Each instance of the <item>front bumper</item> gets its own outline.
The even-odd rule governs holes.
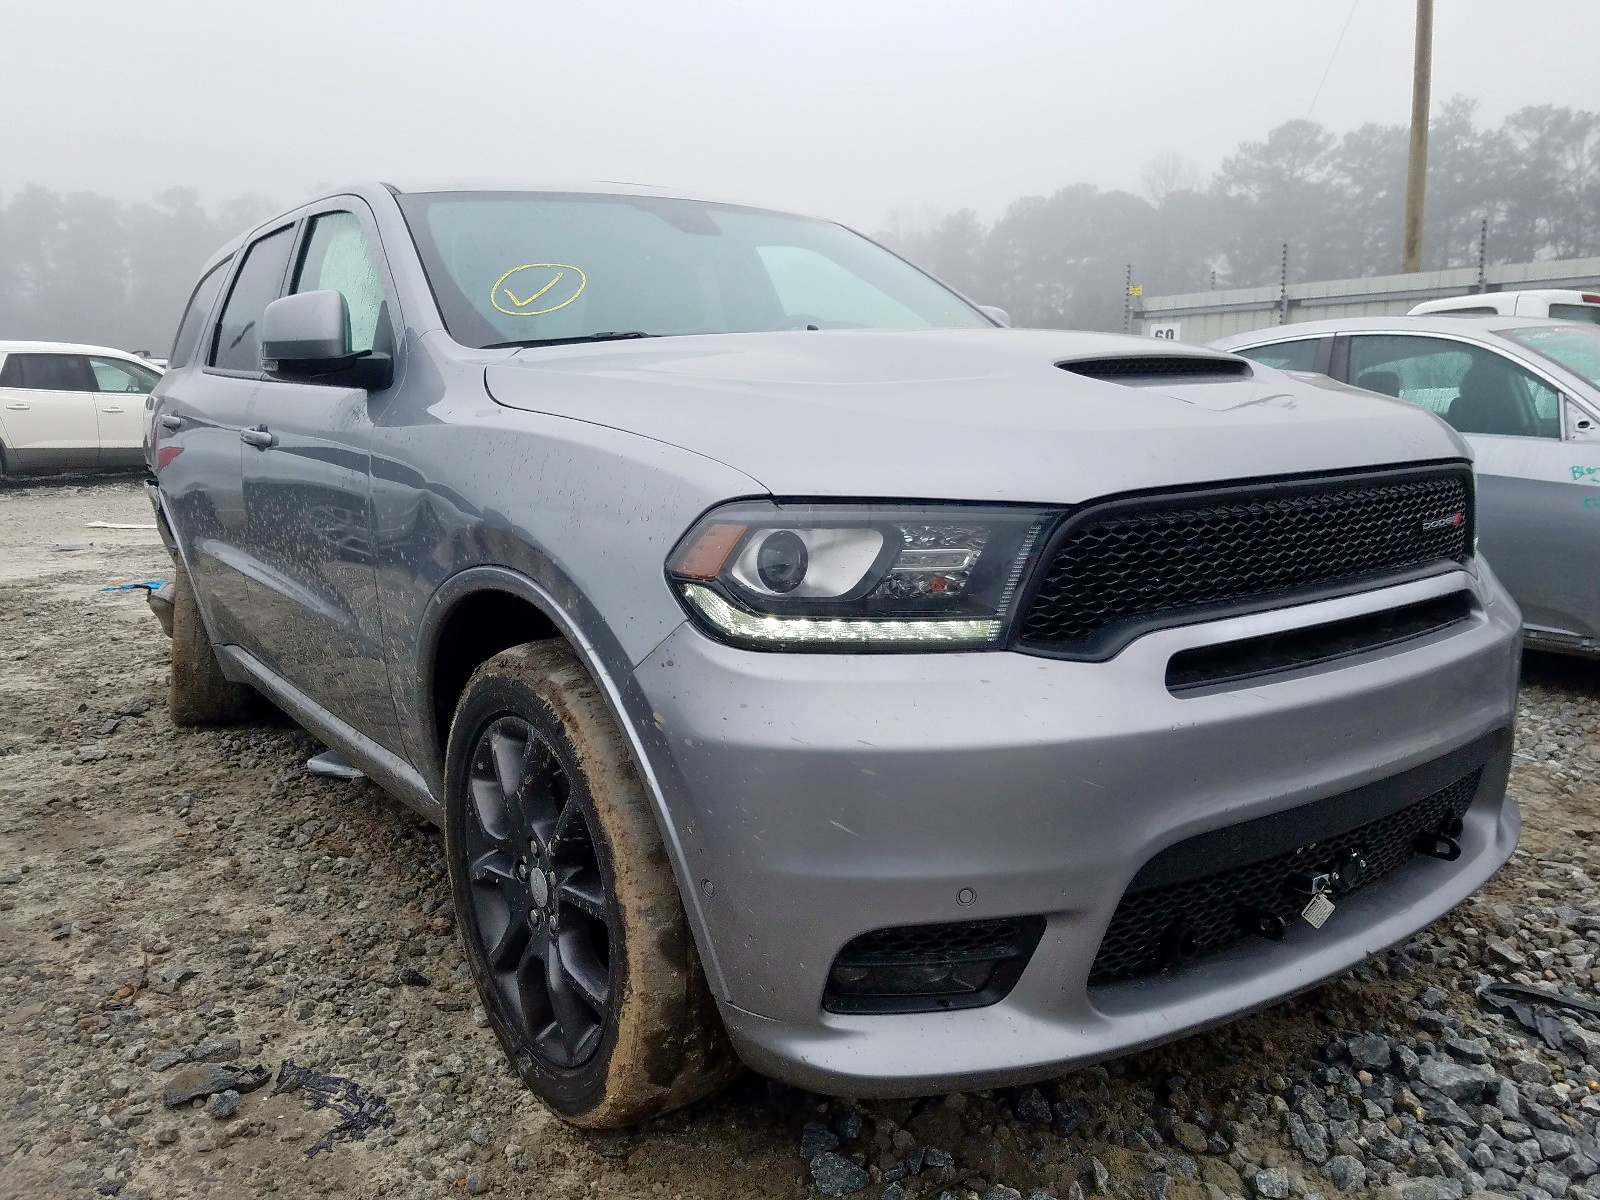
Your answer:
[[[734,650],[681,627],[636,669],[657,726],[650,757],[668,809],[709,975],[735,1046],[753,1067],[808,1088],[843,1095],[895,1095],[1019,1083],[1178,1036],[1301,991],[1406,937],[1472,894],[1512,853],[1519,813],[1505,794],[1506,752],[1486,766],[1453,862],[1421,858],[1344,900],[1323,930],[1295,929],[1281,942],[1251,941],[1152,979],[1089,989],[1089,969],[1128,881],[1158,851],[1194,836],[1384,780],[1504,732],[1514,719],[1520,615],[1486,569],[1448,574],[1333,601],[1149,633],[1107,663],[1071,663],[1006,652],[933,655],[792,655]],[[951,1012],[863,1015],[823,1011],[823,989],[833,957],[853,936],[882,927],[1033,914],[1046,917],[1046,932],[1014,989],[999,1004]],[[1478,602],[1469,621],[1399,646],[1180,699],[1165,688],[1166,662],[1176,651],[1411,603],[1466,587]]]

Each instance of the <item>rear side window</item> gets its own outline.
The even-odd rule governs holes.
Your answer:
[[[1278,343],[1234,351],[1240,355],[1263,365],[1285,370],[1304,371],[1315,371],[1320,339],[1313,338]]]
[[[351,212],[333,212],[314,218],[293,293],[328,289],[339,291],[345,299],[350,325],[350,351],[373,350],[384,307],[384,293],[373,253],[358,218]]]
[[[209,361],[212,366],[225,370],[259,374],[261,370],[259,350],[259,323],[265,307],[279,295],[287,268],[292,242],[293,226],[287,226],[251,244],[248,249],[220,317]]]
[[[213,308],[217,295],[226,276],[226,269],[232,260],[230,256],[204,275],[195,288],[181,321],[169,359],[169,367],[173,369],[187,366],[193,358],[200,340],[201,332]]]
[[[1591,323],[1600,324],[1600,305],[1587,305],[1561,304],[1557,303],[1549,305],[1549,316],[1553,318]]]
[[[58,391],[93,391],[97,389],[85,358],[80,355],[56,354],[14,354],[8,356],[0,373],[0,387]]]

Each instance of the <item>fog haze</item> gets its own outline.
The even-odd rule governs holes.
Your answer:
[[[892,211],[971,208],[992,219],[1013,199],[1081,181],[1136,190],[1150,161],[1174,153],[1208,173],[1239,143],[1291,118],[1310,116],[1334,131],[1407,119],[1414,5],[1396,0],[1245,0],[960,4],[934,0],[658,3],[328,3],[288,0],[269,5],[60,1],[12,8],[0,47],[0,193],[30,182],[136,200],[175,184],[197,185],[208,202],[251,191],[289,204],[317,185],[357,178],[591,178],[647,181],[830,215],[872,229]],[[1600,4],[1558,0],[1438,0],[1434,96],[1472,95],[1489,124],[1526,105],[1592,106],[1594,46],[1600,45]]]

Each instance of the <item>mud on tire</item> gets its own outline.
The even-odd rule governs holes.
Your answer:
[[[249,686],[231,682],[223,675],[199,612],[190,580],[182,564],[174,564],[169,710],[174,724],[185,727],[242,723],[251,717],[254,694]]]
[[[598,1128],[631,1124],[691,1102],[732,1077],[738,1069],[703,975],[663,841],[627,747],[590,675],[564,643],[549,641],[514,647],[486,661],[469,680],[452,721],[446,760],[447,850],[453,900],[471,971],[493,1028],[522,1080],[553,1110],[573,1124]]]

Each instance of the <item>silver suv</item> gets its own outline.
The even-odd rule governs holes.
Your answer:
[[[443,828],[460,933],[488,1015],[519,1075],[558,1113],[589,1126],[633,1122],[699,1096],[743,1063],[824,1093],[877,1096],[1020,1082],[1161,1041],[1301,990],[1404,938],[1475,891],[1514,849],[1520,818],[1505,792],[1518,665],[1518,612],[1474,551],[1473,478],[1462,441],[1432,415],[1204,350],[1103,335],[1016,330],[868,240],[830,222],[628,188],[483,192],[372,186],[326,195],[244,234],[205,268],[148,416],[152,495],[174,559],[172,712],[180,724],[242,719],[256,690]]]

